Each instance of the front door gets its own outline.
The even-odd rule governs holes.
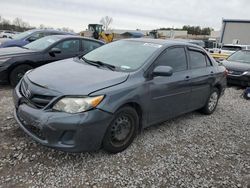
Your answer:
[[[45,59],[47,59],[47,63],[64,59],[75,57],[79,55],[80,53],[80,43],[78,39],[67,39],[69,40],[62,41],[57,44],[58,45],[51,47],[53,48],[57,48],[61,50],[61,53],[51,54],[50,54],[48,50],[45,55]]]
[[[164,66],[169,66],[173,68],[173,75],[168,77],[162,76],[155,77],[149,81],[150,101],[151,104],[148,111],[148,123],[151,124],[163,121],[188,111],[189,101],[190,101],[191,85],[190,86],[191,73],[189,69],[188,71],[186,51],[184,47],[175,47],[168,49],[160,55],[156,62],[156,66],[159,65]]]

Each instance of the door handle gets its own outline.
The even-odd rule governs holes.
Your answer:
[[[185,79],[185,80],[189,80],[190,78],[190,76],[186,76]]]

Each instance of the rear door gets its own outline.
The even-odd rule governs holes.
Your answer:
[[[212,85],[214,82],[214,73],[215,75],[214,69],[210,60],[206,53],[200,49],[191,47],[188,48],[189,60],[189,65],[192,72],[192,76],[191,80],[192,88],[191,96],[190,101],[191,99],[190,109],[194,110],[203,107],[207,100],[211,90]]]
[[[102,44],[99,43],[94,41],[83,39],[81,41],[81,54],[83,55],[101,46]]]
[[[159,57],[156,62],[156,66],[159,65],[164,66],[169,66],[173,68],[173,75],[168,77],[162,76],[155,77],[149,81],[150,99],[150,103],[149,116],[148,114],[150,124],[155,123],[171,118],[188,111],[188,108],[190,99],[191,87],[190,83],[191,73],[189,69],[188,71],[186,51],[184,47],[172,47],[163,52]]]

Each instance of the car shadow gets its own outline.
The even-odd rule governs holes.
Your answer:
[[[0,84],[0,90],[4,90],[13,89],[13,87],[9,85],[5,84]]]

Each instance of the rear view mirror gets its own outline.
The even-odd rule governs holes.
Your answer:
[[[169,66],[157,66],[153,71],[153,76],[171,76],[173,73],[173,68]]]
[[[56,53],[57,54],[61,53],[61,50],[58,48],[52,48],[49,52],[50,55],[54,57]]]

